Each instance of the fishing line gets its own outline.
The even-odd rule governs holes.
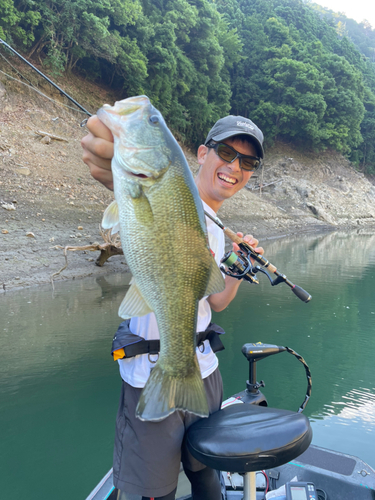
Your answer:
[[[35,87],[30,80],[29,80],[17,70],[5,56],[0,52],[0,55],[12,68],[14,70],[25,80],[33,87],[35,88]]]
[[[87,114],[87,113],[77,109],[55,100],[49,97],[34,87],[32,87],[24,82],[23,82],[0,70],[0,74],[1,73],[11,79],[16,81],[21,84],[24,85],[38,93],[47,99],[61,106],[63,106],[76,112]]]
[[[28,65],[41,76],[60,92],[62,94],[66,97],[85,113],[86,115],[91,116],[91,113],[89,112],[56,84],[34,66],[26,59],[14,49],[3,40],[0,37],[0,45],[2,44],[21,59],[24,62]]]

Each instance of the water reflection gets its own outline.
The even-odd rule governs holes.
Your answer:
[[[338,449],[363,459],[374,467],[374,461],[373,454],[375,427],[375,389],[371,390],[362,389],[352,390],[339,401],[335,401],[330,405],[325,403],[322,413],[315,415],[311,415],[310,418],[314,434],[314,442],[331,449]]]
[[[3,480],[2,497],[7,498],[22,496],[26,484],[29,500],[45,498],[47,491],[53,491],[54,499],[83,498],[111,466],[114,424],[120,384],[117,366],[110,357],[111,339],[120,321],[116,313],[129,284],[130,276],[114,275],[93,279],[56,283],[54,294],[49,286],[32,288],[0,295],[0,440],[0,468]],[[214,315],[214,320],[225,329],[224,343],[227,349],[219,354],[226,396],[244,389],[249,367],[240,350],[244,343],[260,341],[291,347],[304,357],[312,372],[312,396],[305,411],[312,421],[315,444],[359,456],[374,467],[375,394],[373,354],[375,350],[375,313],[374,290],[375,264],[375,234],[337,233],[265,241],[266,257],[294,282],[307,290],[313,297],[309,304],[301,303],[285,283],[272,288],[265,276],[259,276],[260,286],[243,283],[235,300],[224,312]],[[304,398],[306,387],[305,369],[292,355],[282,353],[258,362],[258,379],[267,382],[264,391],[271,406],[297,410]],[[23,471],[20,483],[19,470]]]
[[[333,401],[332,404],[325,404],[322,413],[316,416],[312,415],[311,419],[319,419],[328,418],[334,415],[338,417],[337,422],[342,425],[349,425],[353,423],[360,425],[365,429],[375,433],[375,390],[361,389],[353,389],[343,396],[341,401]]]
[[[227,350],[220,354],[220,365],[224,376],[226,396],[245,388],[245,381],[248,376],[248,367],[240,351],[243,343],[259,341],[291,347],[304,357],[311,369],[313,382],[312,397],[304,413],[313,419],[314,441],[317,445],[326,446],[356,455],[375,466],[370,436],[373,441],[374,423],[370,418],[374,413],[375,388],[372,383],[375,373],[373,354],[375,347],[375,313],[374,290],[375,264],[375,234],[351,233],[338,233],[310,236],[265,242],[266,257],[294,282],[307,290],[314,297],[308,305],[301,302],[291,293],[286,285],[281,284],[274,288],[263,278],[259,286],[242,284],[235,302],[228,307],[224,314],[215,314],[215,319],[227,332],[224,340]],[[306,387],[303,366],[285,353],[258,362],[258,380],[265,379],[266,385],[264,391],[271,405],[296,410],[302,402]],[[364,414],[368,420],[368,428],[372,432],[371,436],[362,431]],[[342,430],[344,424],[350,426],[351,438]],[[342,416],[352,415],[351,419]]]
[[[57,283],[54,293],[49,286],[27,289],[17,292],[6,293],[1,296],[1,327],[0,348],[2,359],[0,367],[0,375],[11,380],[15,374],[19,377],[21,373],[38,374],[43,361],[43,371],[53,368],[58,369],[68,362],[78,362],[88,351],[95,348],[98,340],[98,329],[101,337],[106,336],[109,341],[113,335],[113,324],[117,324],[121,321],[117,314],[118,307],[128,287],[129,276],[115,275],[105,279],[101,278],[78,281],[73,283]]]
[[[55,293],[49,285],[0,295],[1,334],[0,339],[0,467],[2,479],[2,498],[22,497],[27,487],[27,497],[31,500],[45,497],[52,491],[55,500],[70,498],[85,498],[97,481],[111,467],[114,425],[120,382],[117,367],[110,355],[111,338],[120,321],[116,313],[129,281],[129,276],[115,276],[106,277],[107,290],[103,292],[103,281],[91,279],[74,282],[60,282],[55,285]],[[114,293],[108,290],[112,284]],[[22,469],[22,481],[18,478]]]

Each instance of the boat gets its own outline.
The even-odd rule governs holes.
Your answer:
[[[311,445],[312,432],[309,422],[302,412],[308,401],[311,391],[311,377],[309,369],[303,358],[290,348],[267,344],[244,344],[242,351],[249,363],[249,379],[246,384],[246,389],[223,402],[222,410],[212,415],[207,419],[201,419],[189,428],[187,438],[189,448],[193,455],[207,465],[219,471],[222,488],[222,500],[375,500],[375,470],[359,458],[333,450]],[[256,363],[266,357],[286,350],[296,356],[299,361],[304,364],[308,383],[305,399],[297,413],[269,407],[266,399],[259,389],[265,383],[256,381]],[[117,491],[113,485],[113,472],[111,468],[85,500],[117,500]],[[181,468],[176,496],[176,500],[191,500],[190,484]]]

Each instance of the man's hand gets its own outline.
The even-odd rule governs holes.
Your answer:
[[[243,236],[243,233],[239,232],[237,232],[237,236],[241,238],[249,245],[258,253],[261,255],[265,254],[264,253],[264,249],[262,247],[258,247],[259,240],[255,239],[252,235],[249,235]],[[233,243],[233,251],[237,253],[240,249],[238,245],[235,243]],[[253,265],[255,261],[252,259],[250,259]]]
[[[91,175],[109,189],[113,191],[113,178],[111,168],[111,161],[114,153],[113,146],[113,137],[111,132],[99,119],[95,114],[87,122],[87,127],[90,132],[82,139],[81,144],[83,151],[82,159],[89,167]]]
[[[228,276],[225,276],[225,287],[224,291],[216,294],[210,295],[208,299],[210,306],[215,312],[219,312],[225,309],[235,297],[242,280]],[[249,245],[254,248],[255,251],[263,256],[264,248],[256,246],[260,242],[251,235],[243,236],[243,233],[239,232],[236,234],[245,241]],[[233,243],[233,251],[237,253],[240,249],[236,243]],[[253,264],[254,264],[253,259],[251,259]]]

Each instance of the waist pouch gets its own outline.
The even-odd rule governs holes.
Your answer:
[[[111,353],[113,356],[114,360],[133,357],[142,354],[158,354],[160,350],[160,340],[146,340],[143,338],[130,332],[129,325],[131,320],[126,320],[121,323],[113,339]],[[218,325],[210,323],[205,331],[197,333],[196,342],[198,348],[203,344],[204,340],[209,340],[211,348],[214,353],[225,349],[218,335],[225,334],[224,330]]]

